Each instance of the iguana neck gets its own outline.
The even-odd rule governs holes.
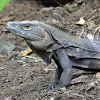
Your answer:
[[[39,42],[38,43],[33,41],[33,42],[29,40],[25,40],[26,42],[29,46],[37,55],[40,56],[47,64],[50,64],[51,63],[52,51],[51,50],[47,51],[47,48],[50,44],[47,46],[47,45],[41,45],[41,42]],[[39,43],[40,43],[40,44]],[[37,45],[38,44],[38,45]]]

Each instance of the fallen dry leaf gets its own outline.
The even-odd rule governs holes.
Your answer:
[[[22,55],[22,56],[26,56],[28,54],[32,52],[33,51],[29,48],[23,52]]]
[[[84,25],[85,23],[85,19],[84,21],[83,17],[80,17],[80,20],[77,22],[75,23],[78,25]]]
[[[81,83],[84,82],[88,82],[88,76],[86,75],[82,75],[78,77],[73,79],[72,80],[70,83],[71,84]]]
[[[100,26],[96,27],[93,31],[94,35],[100,28]]]

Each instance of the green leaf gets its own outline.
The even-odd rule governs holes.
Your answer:
[[[4,7],[4,6],[11,0],[0,0],[0,12]]]

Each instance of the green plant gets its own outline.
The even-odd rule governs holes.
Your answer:
[[[4,7],[4,6],[11,0],[0,0],[0,12]]]

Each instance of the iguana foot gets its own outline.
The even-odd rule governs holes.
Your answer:
[[[64,87],[58,86],[56,86],[56,87],[50,90],[49,90],[42,94],[39,95],[42,97],[43,97],[50,94],[59,90],[62,90],[60,89]]]
[[[48,89],[49,90],[53,88],[57,85],[57,82],[53,82],[52,84],[48,84],[41,87],[39,90]]]
[[[48,84],[43,86],[38,90],[48,89],[51,89],[53,86],[53,84]]]
[[[45,85],[41,88],[38,90],[42,90],[46,89],[46,92],[42,94],[39,95],[42,97],[43,97],[57,91],[61,89],[59,88],[62,88],[59,83],[60,82],[56,81],[51,84]]]

